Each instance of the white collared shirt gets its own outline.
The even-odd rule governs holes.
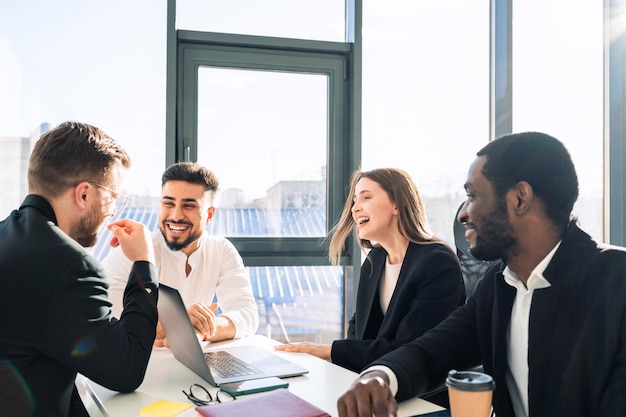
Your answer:
[[[506,380],[510,393],[516,417],[528,417],[528,340],[530,312],[534,290],[550,287],[550,283],[544,278],[543,274],[560,244],[560,241],[532,271],[525,286],[518,275],[507,266],[503,272],[505,282],[517,290],[511,313],[511,318],[507,332],[507,361],[508,367],[506,375]]]
[[[223,237],[209,235],[206,231],[202,233],[199,248],[188,257],[181,251],[174,251],[168,248],[158,227],[152,234],[156,265],[159,276],[159,282],[178,289],[187,308],[196,303],[212,304],[215,295],[217,295],[222,315],[229,318],[234,324],[236,331],[235,338],[254,334],[258,326],[258,314],[257,305],[253,294],[248,271],[245,267],[241,257],[232,243]],[[110,281],[109,298],[113,304],[112,309],[114,316],[119,317],[123,309],[123,295],[133,263],[126,257],[119,246],[109,252],[102,264]],[[189,275],[185,274],[187,262],[191,268]]]

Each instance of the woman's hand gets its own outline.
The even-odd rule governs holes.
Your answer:
[[[321,344],[312,343],[304,341],[305,342],[290,343],[277,346],[274,347],[275,350],[290,352],[294,352],[307,353],[315,356],[322,359],[327,360],[331,360],[331,345]]]

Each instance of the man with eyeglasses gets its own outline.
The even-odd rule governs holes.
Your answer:
[[[0,414],[10,416],[87,416],[75,385],[75,378],[79,373],[110,389],[130,393],[142,383],[156,333],[158,284],[149,232],[143,225],[129,220],[119,220],[108,225],[113,234],[111,245],[120,247],[133,263],[124,297],[125,309],[119,320],[113,317],[107,295],[108,281],[101,266],[84,248],[95,244],[98,230],[108,218],[115,214],[124,170],[130,166],[130,157],[118,143],[96,127],[78,122],[65,122],[42,135],[33,148],[29,161],[28,176],[29,192],[21,206],[0,223],[0,386]]]
[[[182,162],[169,166],[162,175],[162,193],[157,228],[152,234],[153,243],[160,282],[178,289],[188,310],[189,316],[200,339],[213,342],[253,335],[258,327],[258,312],[248,273],[240,256],[233,244],[224,237],[209,235],[205,228],[215,214],[214,200],[219,186],[218,180],[212,171],[196,163]],[[123,295],[131,262],[121,250],[112,250],[102,262],[111,280],[110,292],[114,314],[121,312],[123,305]],[[165,335],[158,325],[155,347],[167,346]],[[216,315],[217,306],[222,312]],[[216,296],[219,304],[213,302]]]
[[[109,193],[110,198],[103,205],[109,205],[114,204],[115,209],[115,213],[121,213],[123,209],[127,206],[131,199],[130,196],[117,192],[110,188],[100,184],[91,182],[91,184]]]

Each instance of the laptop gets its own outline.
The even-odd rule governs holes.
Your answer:
[[[270,377],[288,377],[306,374],[308,370],[257,346],[235,346],[225,347],[221,350],[203,351],[189,317],[185,306],[178,290],[161,283],[159,289],[158,305],[159,317],[172,352],[176,359],[213,386],[218,386],[225,383],[234,382]]]

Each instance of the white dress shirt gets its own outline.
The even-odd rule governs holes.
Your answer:
[[[224,238],[203,233],[200,239],[200,247],[188,257],[181,251],[174,251],[168,248],[159,229],[152,232],[152,237],[155,254],[155,259],[159,277],[159,282],[178,289],[187,308],[196,303],[212,304],[215,295],[217,295],[221,314],[232,321],[236,330],[235,338],[254,334],[258,326],[258,312],[251,286],[249,275],[238,252],[231,242]],[[112,250],[102,262],[104,268],[110,281],[109,298],[113,305],[113,315],[119,317],[123,309],[123,294],[132,264],[119,247]],[[184,272],[188,261],[191,270],[188,276]]]
[[[516,289],[516,297],[512,307],[511,318],[507,332],[508,345],[507,350],[507,358],[508,368],[506,374],[506,380],[516,417],[527,417],[529,412],[528,401],[528,341],[530,312],[534,290],[550,287],[550,283],[544,278],[543,274],[560,244],[560,241],[545,258],[533,269],[525,286],[518,275],[507,266],[503,272],[505,282]]]

